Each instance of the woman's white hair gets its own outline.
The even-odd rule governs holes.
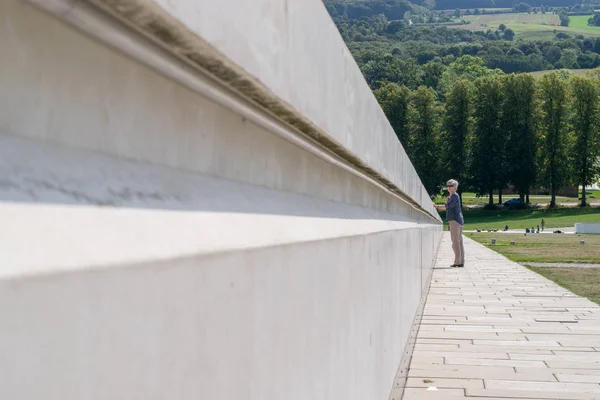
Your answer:
[[[452,186],[456,188],[457,189],[459,185],[458,181],[454,180],[455,179],[451,179],[447,181],[447,186]]]

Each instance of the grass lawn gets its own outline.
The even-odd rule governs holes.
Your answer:
[[[503,229],[506,224],[511,229],[525,229],[525,228],[539,225],[542,218],[546,221],[546,229],[572,227],[576,223],[600,223],[600,208],[563,208],[549,209],[546,208],[542,209],[510,210],[464,210],[465,226],[464,230],[473,230],[477,227],[481,229]],[[441,211],[440,214],[445,221],[445,211]]]
[[[492,233],[473,233],[467,232],[466,237],[471,238],[514,261],[524,264],[536,262],[573,263],[600,263],[600,235],[535,234],[509,234],[500,232]],[[600,223],[600,208],[559,208],[553,209],[493,211],[475,210],[465,212],[466,229],[471,229],[475,226],[501,229],[506,223],[512,229],[537,226],[542,218],[546,219],[546,229],[571,226],[578,222],[593,222]],[[600,305],[600,268],[570,268],[536,267],[531,266],[530,269],[578,295],[586,297]],[[491,238],[496,238],[496,244],[491,244]],[[584,240],[585,244],[581,245],[579,240]],[[512,240],[516,245],[509,245]]]
[[[589,263],[600,262],[600,235],[588,235],[542,234],[527,235],[499,233],[465,233],[465,236],[481,243],[514,261],[522,263],[533,262]],[[496,245],[491,244],[491,238],[496,238]],[[579,240],[585,240],[585,244],[581,245]],[[510,245],[511,241],[515,241],[515,245]]]
[[[585,297],[594,302],[600,305],[600,268],[565,268],[543,267],[527,267],[531,270],[553,281],[568,290],[578,295]]]
[[[588,19],[593,15],[588,15],[586,16],[570,16],[570,22],[569,27],[591,32],[593,33],[600,34],[600,27],[594,26],[588,26]]]
[[[509,28],[515,30],[515,28],[519,29],[531,30],[541,26],[548,30],[552,27],[558,26],[560,22],[558,15],[549,13],[543,14],[511,13],[506,13],[502,14],[494,14],[472,15],[464,16],[461,18],[471,23],[454,27],[458,28],[472,30],[474,31],[481,30],[487,31],[488,29],[497,30],[500,24],[504,24]]]
[[[464,206],[475,205],[484,205],[488,204],[488,196],[476,197],[476,194],[471,192],[465,192],[462,196]],[[532,203],[549,204],[551,197],[546,195],[531,195],[530,200]],[[557,196],[556,199],[558,203],[576,203],[580,200],[574,197]],[[439,204],[437,205],[445,204],[446,198],[445,196],[438,196],[434,198],[434,204]],[[503,194],[503,202],[512,198],[518,198],[519,196],[515,194]],[[600,198],[600,193],[590,193],[597,198]],[[494,201],[497,202],[499,197],[494,196]],[[589,197],[589,190],[588,192],[588,199],[594,200]]]
[[[451,27],[459,29],[466,29],[474,31],[491,29],[495,31],[502,22],[504,24],[515,32],[517,38],[532,40],[541,40],[552,39],[558,32],[562,32],[572,35],[600,36],[600,27],[592,27],[587,25],[587,21],[590,16],[570,16],[570,27],[561,27],[558,15],[549,13],[544,14],[508,13],[504,14],[463,16],[463,19],[471,23],[464,25],[456,25]]]
[[[589,198],[594,199],[600,199],[600,190],[592,189],[593,190],[587,189],[586,192],[586,196],[589,200]],[[581,190],[579,190],[579,195],[581,198]]]

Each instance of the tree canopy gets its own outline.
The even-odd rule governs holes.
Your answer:
[[[352,0],[325,0],[326,4],[348,46],[430,195],[439,193],[443,179],[452,176],[462,180],[461,190],[471,190],[490,197],[490,206],[496,194],[499,202],[506,187],[514,187],[524,204],[532,188],[546,187],[551,193],[553,206],[559,189],[567,185],[582,185],[598,180],[600,151],[599,115],[600,69],[592,70],[587,78],[575,77],[568,69],[600,67],[600,38],[579,36],[558,32],[555,38],[540,40],[523,40],[504,24],[495,29],[472,31],[430,25],[466,15],[481,12],[477,7],[444,13],[436,12],[433,0],[418,4],[392,0],[367,0],[360,2]],[[528,0],[533,12],[553,12],[568,17],[566,13],[546,2],[544,7]],[[554,70],[538,80],[524,72]],[[400,17],[401,10],[411,8]]]

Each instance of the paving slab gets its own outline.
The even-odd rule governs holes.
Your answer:
[[[476,242],[465,237],[466,262],[464,268],[448,268],[453,259],[449,234],[445,232],[443,237],[409,371],[404,399],[472,399],[501,400],[600,399],[600,307],[585,298],[580,297]]]
[[[413,388],[407,387],[404,392],[404,396],[401,400],[433,400],[442,399],[449,400],[464,399],[465,397],[464,389],[439,389],[433,386],[429,388]]]
[[[445,365],[437,365],[434,367],[430,366],[426,368],[411,368],[408,376],[411,377],[427,379],[442,378],[481,379],[497,379],[517,381],[543,381],[556,382],[558,378],[547,368],[520,368],[526,372],[516,372],[514,367],[467,366]],[[587,376],[598,377],[588,373],[584,374],[580,373],[576,374],[572,374],[567,371],[564,376]]]
[[[598,394],[594,393],[572,392],[557,392],[533,390],[499,389],[491,389],[487,388],[483,389],[472,389],[465,389],[465,395],[464,399],[470,399],[489,400],[489,398],[495,398],[505,400],[525,399],[532,400],[599,400]]]
[[[407,381],[407,386],[416,388],[421,387],[426,388],[433,387],[446,389],[453,388],[484,388],[483,381],[482,379],[454,378],[437,378],[425,379],[421,378],[409,377]]]

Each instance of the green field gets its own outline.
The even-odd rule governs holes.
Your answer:
[[[586,197],[589,199],[600,199],[600,190],[596,189],[587,189],[586,192]],[[579,193],[580,198],[582,193],[582,192],[580,188]]]
[[[517,38],[535,40],[551,39],[559,32],[575,35],[600,36],[600,27],[592,27],[587,25],[587,21],[590,16],[570,16],[571,22],[569,27],[561,27],[559,21],[558,15],[549,13],[543,14],[510,13],[508,14],[503,14],[471,16],[464,16],[463,19],[470,22],[469,24],[452,26],[453,28],[462,29],[466,29],[474,31],[487,30],[496,30],[500,24],[504,24],[515,32]]]
[[[475,193],[470,192],[466,192],[462,194],[463,205],[467,206],[480,205],[484,205],[488,204],[488,196],[477,197]],[[536,204],[550,204],[551,197],[547,195],[530,195],[530,202]],[[576,203],[580,200],[574,197],[556,196],[556,200],[559,204],[566,203]],[[441,205],[445,204],[446,197],[442,196],[436,196],[433,200],[434,204]],[[596,198],[600,200],[600,194],[593,192],[588,193],[588,200],[593,200]],[[503,202],[510,199],[520,197],[516,194],[503,194]],[[495,194],[494,198],[494,202],[497,203],[499,198]],[[550,71],[541,71],[545,73]],[[590,193],[593,197],[590,197]]]
[[[600,208],[562,208],[550,209],[545,208],[541,209],[511,210],[464,210],[465,230],[486,229],[496,229],[501,230],[507,225],[512,229],[522,229],[536,227],[540,224],[542,218],[546,221],[546,230],[558,228],[573,227],[575,223],[600,223]],[[445,221],[445,211],[441,211],[440,214]]]
[[[592,32],[596,34],[600,34],[600,27],[594,26],[588,26],[588,19],[592,16],[590,15],[587,16],[570,16],[570,23],[569,27],[574,29],[578,29],[587,31]]]
[[[463,205],[466,206],[488,205],[488,196],[477,197],[475,193],[471,192],[466,192],[462,194]],[[530,195],[530,202],[533,204],[546,205],[550,204],[551,196],[547,195]],[[572,204],[579,203],[581,195],[581,189],[579,192],[579,198],[571,197],[559,196],[555,197],[558,204]],[[595,203],[600,202],[600,190],[592,190],[588,189],[586,192],[587,201]],[[445,196],[439,195],[433,199],[434,204],[439,206],[445,204],[446,198]],[[513,198],[518,198],[518,194],[503,194],[503,202]],[[540,76],[551,71],[539,71],[536,73]],[[495,194],[494,198],[494,202],[497,203],[499,198]],[[571,70],[574,71],[589,71],[587,70]]]
[[[483,15],[477,15],[464,16],[463,19],[471,23],[455,27],[474,31],[481,30],[487,31],[488,29],[497,30],[500,24],[505,24],[507,28],[516,29],[524,29],[534,27],[543,26],[546,30],[559,25],[559,20],[558,15],[549,13],[545,14],[508,13],[503,14]]]
[[[508,234],[503,233],[466,233],[466,236],[505,256],[511,260],[523,264],[533,271],[553,281],[566,289],[600,304],[600,268],[563,267],[548,267],[530,266],[529,263],[541,262],[558,263],[598,263],[600,259],[600,235],[537,234],[533,235]],[[491,245],[492,238],[496,238],[496,243]],[[585,244],[581,245],[579,240],[584,240]],[[512,240],[515,244],[511,245]]]
[[[568,69],[571,73],[575,75],[584,76],[590,71],[592,71],[592,69]],[[538,78],[548,73],[554,71],[552,70],[546,70],[544,71],[540,71],[530,72],[529,74],[537,78]]]
[[[549,234],[536,234],[530,235],[498,233],[465,233],[465,236],[481,243],[514,261],[522,263],[533,262],[578,263],[597,263],[600,259],[600,235]],[[496,239],[496,244],[491,244],[492,237]],[[582,239],[586,242],[583,246],[579,243]],[[515,245],[510,245],[511,241],[515,241]]]
[[[600,268],[566,268],[528,267],[528,268],[578,295],[585,297],[594,302],[600,305]]]

